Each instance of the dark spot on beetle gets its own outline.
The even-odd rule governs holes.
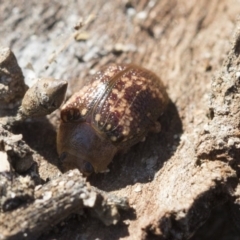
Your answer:
[[[83,166],[83,172],[87,174],[91,174],[94,170],[93,167],[90,162],[85,162]]]
[[[74,107],[69,107],[69,108],[62,110],[61,114],[61,118],[66,122],[66,121],[73,122],[79,120],[81,116],[80,115],[79,109],[73,108]],[[66,120],[63,118],[66,117]]]
[[[64,152],[60,154],[62,155],[59,156],[59,162],[61,162],[61,163],[66,159],[67,155],[67,154],[68,153]]]

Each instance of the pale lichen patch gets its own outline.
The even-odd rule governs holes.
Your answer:
[[[101,116],[100,114],[96,114],[95,117],[95,121],[99,122],[98,121],[100,120]]]
[[[108,103],[111,107],[114,103],[115,102],[111,99],[108,99]]]
[[[139,79],[144,82],[150,82],[151,80],[151,78],[146,79],[145,77],[140,77]]]
[[[125,93],[124,89],[123,91],[122,91],[118,94],[118,98],[123,98],[123,97]]]
[[[118,95],[119,93],[118,89],[114,88],[113,90],[112,88],[112,93]]]
[[[111,139],[114,143],[117,139],[117,137],[116,136],[112,136]]]
[[[130,129],[128,128],[124,128],[123,132],[121,133],[125,136],[129,135]]]
[[[125,88],[128,88],[132,86],[132,82],[131,81],[127,81],[125,85]]]
[[[130,126],[130,122],[131,121],[127,120],[125,121],[125,125],[129,127]]]
[[[127,77],[122,77],[121,80],[123,82],[130,82],[130,79]]]
[[[96,87],[102,86],[100,85],[102,84],[100,80],[95,80],[91,85],[91,87],[94,89]],[[89,92],[89,87],[88,90]]]
[[[87,109],[85,108],[81,110],[81,114],[82,116],[86,115],[87,111]]]
[[[106,130],[110,130],[111,128],[111,124],[108,124],[106,128]]]
[[[137,86],[138,85],[142,85],[144,83],[141,81],[136,81]]]
[[[111,78],[114,74],[114,71],[110,71],[106,73],[107,76]]]
[[[130,114],[131,112],[130,108],[127,108],[125,112],[127,113],[125,114]]]

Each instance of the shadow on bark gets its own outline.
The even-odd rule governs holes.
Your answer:
[[[204,228],[210,233],[209,229],[213,229],[209,225],[211,222],[211,217],[213,218],[215,215],[215,211],[221,211],[222,207],[227,204],[230,197],[226,191],[223,191],[224,186],[219,182],[215,189],[211,189],[207,191],[197,198],[192,205],[190,209],[187,210],[187,214],[182,218],[179,217],[179,212],[175,214],[173,212],[169,213],[165,213],[165,216],[160,219],[156,225],[151,225],[147,226],[145,230],[147,233],[146,239],[179,240],[186,239],[197,240],[194,235],[199,228],[199,233],[202,233]],[[229,219],[231,225],[233,225],[233,221],[230,220],[230,216],[229,207],[225,208],[225,214]],[[233,184],[237,186],[236,179],[228,179],[233,182]],[[218,232],[220,233],[225,231],[219,228]],[[216,238],[216,231],[213,231],[213,233]],[[159,235],[155,233],[161,233]],[[212,211],[214,213],[212,216]],[[213,239],[212,237],[208,239]],[[213,222],[216,223],[216,220]]]

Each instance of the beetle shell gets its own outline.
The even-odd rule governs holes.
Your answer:
[[[58,152],[61,156],[61,162],[66,170],[77,167],[84,172],[82,165],[88,162],[92,165],[95,172],[103,171],[111,161],[113,157],[118,151],[127,149],[138,142],[145,138],[148,132],[160,127],[156,121],[163,112],[167,104],[168,100],[167,94],[161,81],[155,74],[148,70],[132,64],[111,64],[94,75],[89,83],[79,91],[72,96],[63,107],[61,111],[61,123],[58,131],[57,144]]]

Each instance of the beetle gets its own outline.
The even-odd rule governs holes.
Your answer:
[[[163,84],[157,75],[150,71],[134,64],[110,64],[102,69],[93,76],[87,85],[71,96],[61,109],[61,120],[57,135],[57,150],[60,157],[59,162],[63,172],[74,168],[78,168],[82,172],[87,175],[93,172],[103,172],[107,167],[117,152],[124,151],[145,138],[150,131],[160,132],[160,125],[158,119],[164,111],[168,102],[168,97]]]

